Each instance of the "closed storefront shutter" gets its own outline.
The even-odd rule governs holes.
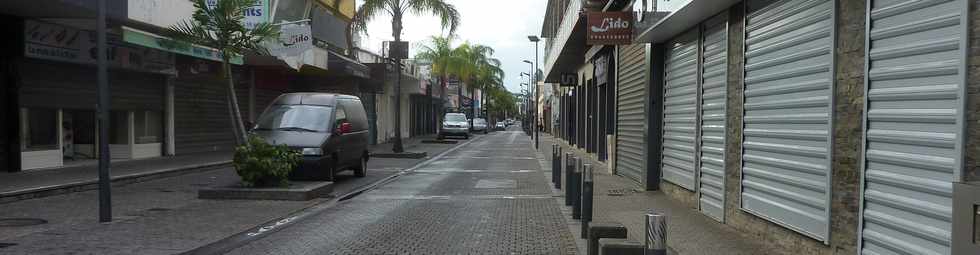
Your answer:
[[[700,136],[699,183],[699,204],[702,212],[719,221],[724,221],[725,187],[725,160],[727,73],[727,15],[721,15],[704,23],[702,42],[702,89],[700,122],[701,128]]]
[[[662,161],[663,179],[687,189],[695,190],[695,154],[697,127],[698,93],[698,30],[694,29],[667,43],[668,50],[665,63],[664,107],[663,111],[664,117],[662,152]]]
[[[21,102],[23,107],[36,107],[54,109],[76,109],[95,110],[97,102],[97,96],[95,68],[71,64],[37,61],[25,61],[23,68],[23,85],[21,91]],[[145,110],[162,111],[164,102],[164,89],[165,79],[163,75],[119,70],[111,70],[109,78],[111,105],[112,110]]]
[[[828,241],[829,223],[831,145],[833,78],[833,48],[834,2],[829,0],[785,0],[766,4],[761,1],[749,2],[747,7],[745,47],[745,85],[741,207],[746,211],[821,241]]]
[[[950,254],[952,205],[952,182],[959,180],[962,168],[963,104],[965,93],[964,86],[965,26],[963,16],[968,8],[966,0],[950,1],[871,1],[867,56],[868,61],[863,156],[863,184],[861,232],[861,252],[865,254]]]
[[[616,141],[615,172],[620,175],[625,176],[641,183],[645,183],[647,171],[647,166],[645,146],[646,136],[646,115],[645,104],[647,97],[646,65],[645,61],[646,47],[642,44],[620,46],[619,52],[617,92]]]
[[[227,88],[221,80],[202,78],[180,78],[175,80],[175,121],[175,151],[177,155],[191,153],[217,151],[231,151],[235,143],[230,120],[227,102]],[[260,100],[261,93],[257,93],[257,105]]]

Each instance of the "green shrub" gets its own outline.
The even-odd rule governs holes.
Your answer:
[[[299,152],[291,150],[286,145],[272,145],[257,136],[252,135],[248,137],[248,144],[236,147],[233,163],[237,173],[242,179],[243,184],[248,187],[261,186],[270,186],[275,185],[284,186],[288,185],[288,177],[290,173],[301,162],[301,156]]]

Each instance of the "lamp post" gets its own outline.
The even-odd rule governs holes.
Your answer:
[[[528,36],[529,41],[534,43],[535,47],[535,54],[534,63],[532,69],[532,83],[536,85],[534,85],[534,93],[535,115],[535,121],[536,123],[540,120],[537,119],[537,95],[539,91],[537,84],[537,74],[538,52],[538,43],[540,40],[537,36],[533,35]],[[539,135],[539,131],[536,125],[534,130],[535,142],[535,149],[539,149],[539,142],[540,138]]]
[[[528,78],[527,89],[525,93],[525,102],[526,106],[525,111],[525,121],[528,131],[526,132],[530,137],[530,139],[534,140],[533,131],[534,127],[533,108],[531,99],[532,85],[531,86],[533,78],[530,73],[526,73],[522,72],[521,75],[522,77],[527,76]],[[526,59],[524,62],[528,62]]]
[[[110,121],[110,100],[107,65],[106,8],[106,0],[97,0],[96,32],[97,36],[97,88],[98,92],[97,96],[98,104],[97,103],[99,129],[98,150],[99,150],[98,171],[99,203],[99,222],[112,222],[111,195],[110,166],[110,150],[108,142],[109,133],[108,129]]]

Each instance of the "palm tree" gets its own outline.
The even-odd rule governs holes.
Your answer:
[[[502,83],[504,73],[500,67],[501,63],[498,59],[492,58],[495,49],[483,45],[465,43],[456,49],[455,53],[460,59],[460,63],[458,66],[458,72],[464,83],[468,85],[471,95],[474,95],[473,91],[477,88],[485,90],[491,86]],[[475,104],[471,104],[471,110],[476,117]]]
[[[461,16],[452,4],[445,3],[445,0],[365,0],[354,16],[352,23],[354,31],[365,32],[367,24],[373,19],[381,15],[390,15],[392,19],[392,35],[396,43],[401,41],[401,34],[404,27],[402,20],[405,14],[411,13],[418,15],[431,14],[439,18],[443,29],[448,28],[450,35],[454,34],[460,22]],[[395,140],[393,146],[393,151],[399,153],[403,151],[400,126],[401,112],[400,80],[401,70],[400,63],[396,63],[396,69],[398,80],[395,87],[395,133]]]
[[[432,67],[431,72],[432,75],[439,78],[440,88],[441,102],[446,102],[446,89],[449,77],[453,75],[458,75],[459,58],[455,53],[452,44],[453,37],[431,36],[429,44],[420,46],[420,50],[415,56],[416,59],[431,63]],[[437,127],[438,127],[442,116],[435,117]]]
[[[227,82],[228,88],[227,101],[234,134],[238,145],[247,144],[246,133],[242,120],[236,95],[230,61],[231,56],[265,52],[264,48],[259,45],[264,40],[277,37],[280,29],[268,23],[260,23],[251,28],[245,27],[243,23],[245,10],[253,5],[254,0],[218,0],[209,7],[205,0],[192,0],[196,10],[190,20],[186,20],[174,25],[169,28],[168,34],[180,43],[197,44],[217,49],[221,54],[223,69],[223,75]]]

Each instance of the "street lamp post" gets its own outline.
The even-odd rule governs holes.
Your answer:
[[[540,40],[537,36],[531,35],[528,37],[529,41],[534,42],[535,48],[534,64],[532,72],[532,83],[536,85],[534,85],[534,89],[535,119],[535,123],[539,122],[537,114],[537,95],[539,91],[537,84],[537,78],[538,50],[538,43]],[[540,138],[539,135],[539,131],[536,124],[534,131],[535,141],[535,149],[539,149],[539,142]],[[545,124],[541,124],[542,128]]]
[[[529,82],[529,93],[531,97],[528,102],[534,106],[531,107],[529,112],[531,120],[530,121],[532,130],[530,134],[531,139],[535,141],[535,147],[537,150],[537,139],[534,135],[536,134],[537,128],[537,105],[536,80],[534,76],[528,73]],[[527,60],[523,60],[523,62],[528,63],[532,73],[535,73],[534,66],[533,62]]]

